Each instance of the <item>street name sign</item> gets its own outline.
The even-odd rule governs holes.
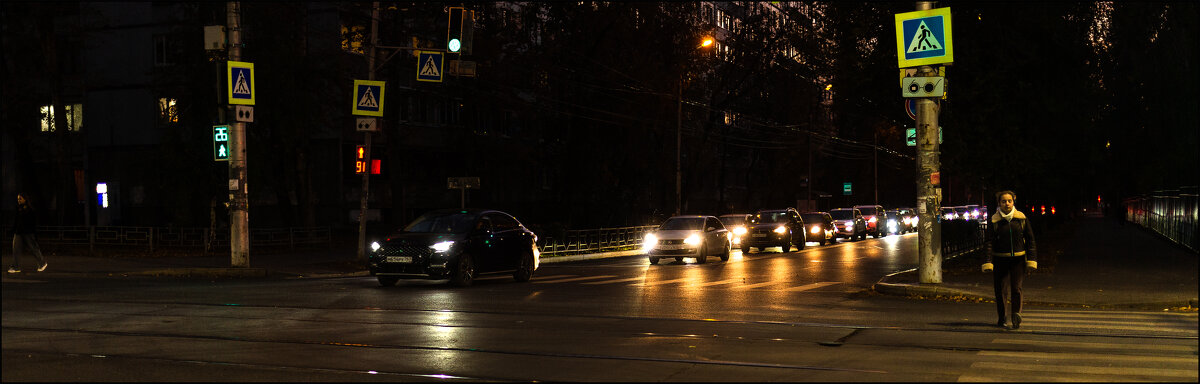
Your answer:
[[[852,193],[852,183],[850,182],[844,182],[843,185],[843,195],[851,195]]]
[[[442,82],[444,69],[443,62],[444,54],[441,52],[418,51],[417,74],[417,80],[428,82]]]
[[[254,105],[255,101],[254,64],[249,62],[227,61],[228,87],[228,103],[232,105]]]
[[[953,62],[953,49],[951,21],[951,12],[949,7],[895,14],[895,28],[899,67],[902,68]]]
[[[385,81],[354,80],[353,84],[352,107],[352,115],[373,116],[379,117],[383,116],[383,111],[385,88]]]
[[[912,147],[916,146],[917,139],[916,128],[906,128],[906,145]],[[939,126],[938,131],[938,143],[941,144],[943,143],[943,134],[942,127]]]

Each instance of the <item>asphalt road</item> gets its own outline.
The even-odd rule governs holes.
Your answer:
[[[3,286],[3,381],[534,381],[1082,381],[1197,381],[1197,313],[1121,311],[1028,307],[1023,330],[1007,331],[994,327],[994,304],[912,300],[872,294],[867,287],[883,275],[916,264],[916,235],[905,235],[781,253],[775,249],[699,264],[666,260],[655,266],[638,257],[543,265],[530,283],[517,283],[507,276],[483,277],[473,287],[453,288],[436,281],[403,281],[395,287],[382,287],[371,277],[278,280],[266,279],[62,279],[34,277],[6,280]]]

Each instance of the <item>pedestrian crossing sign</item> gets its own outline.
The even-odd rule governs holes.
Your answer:
[[[255,100],[254,90],[256,90],[254,82],[254,64],[249,62],[227,61],[228,87],[228,103],[232,105],[255,105]]]
[[[442,82],[443,76],[443,53],[439,52],[418,51],[417,76],[417,81],[434,82]]]
[[[894,15],[899,68],[902,68],[953,62],[953,52],[951,20],[951,12],[949,7],[903,13]]]
[[[354,80],[353,87],[352,114],[357,115],[383,117],[383,112],[385,85],[385,81]]]

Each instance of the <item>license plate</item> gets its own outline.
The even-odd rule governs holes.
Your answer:
[[[658,247],[658,248],[662,250],[676,250],[685,249],[684,245],[662,245]]]
[[[386,262],[391,263],[412,263],[412,256],[386,256]]]
[[[768,235],[764,233],[758,233],[751,235],[756,238],[764,238]]]

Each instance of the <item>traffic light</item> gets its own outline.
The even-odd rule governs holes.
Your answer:
[[[471,54],[472,49],[473,31],[473,10],[465,10],[463,7],[449,7],[449,13],[447,43],[447,49],[449,53]]]
[[[371,175],[381,175],[381,165],[382,159],[377,157],[371,159],[369,168],[366,161],[365,150],[366,149],[364,145],[356,145],[354,153],[355,161],[355,174],[361,174],[369,171]]]

